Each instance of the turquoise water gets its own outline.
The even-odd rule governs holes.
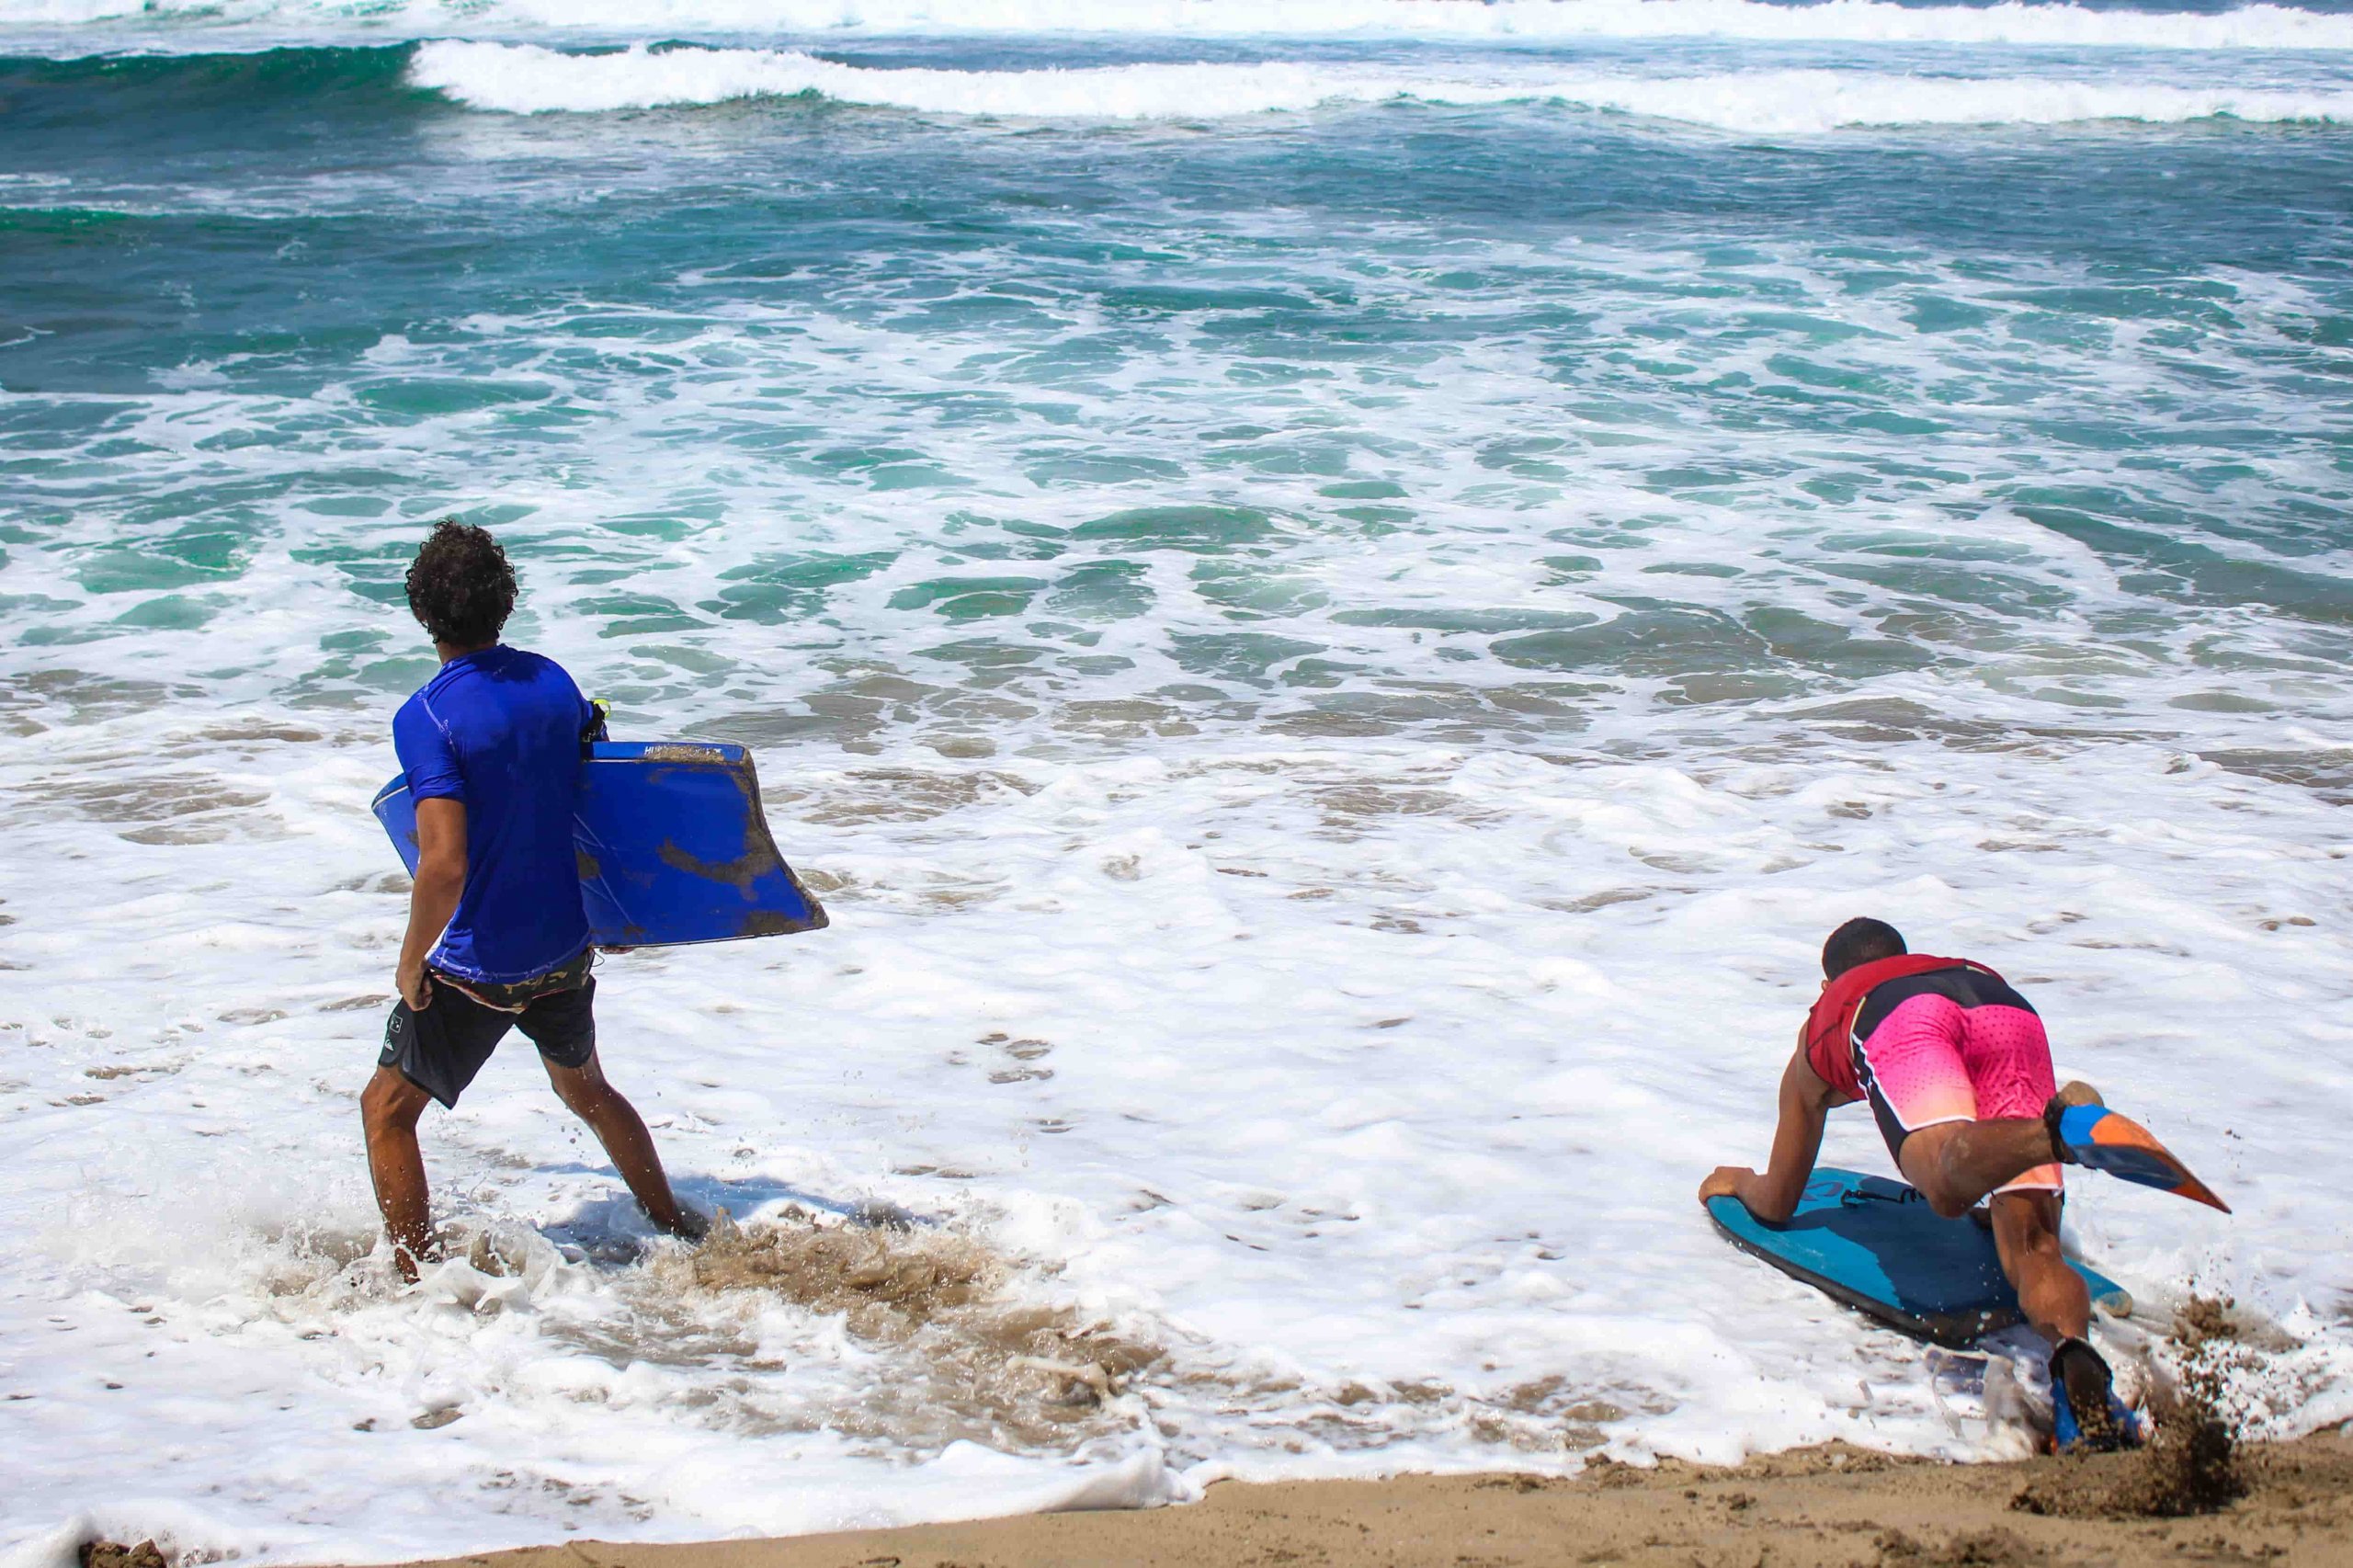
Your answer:
[[[1866,129],[1775,136],[1543,103],[1392,103],[1120,123],[921,114],[803,97],[598,114],[485,113],[415,85],[414,44],[8,62],[0,374],[11,518],[5,576],[20,669],[168,659],[204,686],[330,704],[378,704],[423,667],[396,605],[399,566],[421,520],[450,513],[501,526],[527,546],[532,632],[590,658],[615,699],[760,742],[801,733],[863,747],[881,724],[972,745],[1113,740],[1158,724],[1542,738],[1684,704],[1718,710],[1859,691],[1895,676],[1965,715],[2064,725],[2124,704],[2152,722],[2342,699],[2346,583],[2348,142],[2332,125],[2192,121]],[[1475,65],[1705,73],[1732,51],[1707,41],[1415,53],[1400,44],[906,40],[829,51],[860,70],[988,72],[1242,56],[1458,75]],[[2211,62],[2021,50],[2007,74],[2193,80]],[[2339,56],[2256,56],[2279,83],[2327,82]],[[1789,45],[1742,69],[1813,69],[1844,45]]]

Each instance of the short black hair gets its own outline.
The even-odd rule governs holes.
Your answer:
[[[451,518],[439,520],[407,571],[404,585],[412,612],[436,642],[463,649],[495,642],[517,598],[517,578],[501,546],[485,528]]]
[[[1844,923],[1830,935],[1822,950],[1822,963],[1825,978],[1834,979],[1858,965],[1906,953],[1908,949],[1902,935],[1892,926],[1875,918],[1857,917]]]

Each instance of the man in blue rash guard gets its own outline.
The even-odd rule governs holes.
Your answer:
[[[429,1100],[451,1108],[511,1027],[533,1041],[560,1099],[591,1128],[654,1224],[674,1234],[699,1239],[709,1221],[676,1200],[642,1119],[603,1075],[596,1050],[589,930],[580,892],[573,835],[573,801],[585,743],[598,716],[560,665],[497,641],[516,599],[516,578],[500,546],[483,528],[440,521],[406,574],[407,600],[443,663],[439,673],[404,704],[393,720],[394,743],[415,807],[419,857],[396,977],[399,991],[376,1072],[360,1096],[370,1174],[401,1273],[411,1280],[432,1249],[427,1187],[415,1127]]]

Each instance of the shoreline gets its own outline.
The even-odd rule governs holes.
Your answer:
[[[410,1568],[1238,1568],[1373,1562],[1419,1568],[1557,1568],[1577,1563],[1714,1568],[2064,1568],[2124,1562],[2265,1563],[2289,1568],[2353,1563],[2353,1435],[2342,1427],[2290,1441],[2245,1444],[2240,1454],[2247,1494],[2216,1513],[2174,1517],[2110,1512],[2142,1491],[2149,1463],[2142,1453],[1968,1463],[1898,1458],[1839,1443],[1755,1457],[1733,1468],[1666,1460],[1646,1469],[1599,1460],[1574,1479],[1502,1473],[1211,1485],[1202,1503],[1146,1510],[1048,1514],[800,1537],[654,1544],[579,1540],[410,1564]]]

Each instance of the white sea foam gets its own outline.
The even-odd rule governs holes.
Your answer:
[[[1298,62],[1131,64],[1074,69],[983,71],[850,66],[796,51],[633,48],[620,52],[568,53],[536,45],[438,40],[420,46],[410,69],[414,82],[475,108],[513,113],[591,112],[801,97],[938,114],[1013,118],[1199,120],[1342,104],[1403,101],[1460,105],[1540,101],[1755,132],[1820,132],[1848,126],[2052,124],[2107,120],[2171,123],[2222,118],[2261,122],[2353,123],[2353,92],[2286,91],[2026,77],[1969,78],[1818,70],[1756,71],[1654,78],[1533,71],[1460,76]]]
[[[848,31],[880,35],[1092,34],[1225,38],[1384,37],[1499,40],[1691,38],[2218,50],[2341,50],[2353,48],[2353,16],[2265,4],[2212,13],[2092,8],[2058,3],[1912,6],[1866,0],[1787,5],[1751,0],[501,0],[462,6],[416,0],[356,8],[324,0],[7,0],[0,6],[0,28],[55,28],[103,23],[274,24],[357,35],[553,29],[648,38],[715,30],[771,35]]]
[[[369,1058],[402,899],[363,800],[384,764],[364,731],[209,742],[192,717],[133,712],[6,748],[11,910],[32,911],[26,877],[72,862],[5,949],[27,972],[0,1021],[15,1299],[5,1313],[15,1459],[0,1484],[0,1543],[53,1551],[61,1520],[266,1561],[381,1560],[525,1543],[576,1528],[608,1540],[799,1531],[1067,1504],[1137,1506],[1184,1497],[1212,1478],[1509,1466],[1562,1471],[1591,1451],[1731,1460],[1753,1449],[1836,1437],[1957,1458],[2014,1452],[2023,1435],[1940,1410],[1915,1351],[1723,1247],[1690,1200],[1699,1172],[1762,1151],[1775,1076],[1821,930],[1867,903],[2021,978],[2055,1024],[2062,1062],[2162,1129],[2239,1208],[2234,1220],[2114,1183],[2077,1182],[2071,1232],[2106,1268],[2155,1301],[2192,1274],[2276,1312],[2347,1283],[2328,1198],[2343,1028],[2304,1001],[2296,978],[2342,966],[2342,937],[2282,921],[2331,908],[2339,870],[2329,806],[2147,744],[2040,751],[1865,745],[1654,766],[1423,746],[1193,744],[1084,763],[960,767],[909,747],[853,765],[787,747],[763,753],[779,834],[833,888],[834,930],[793,943],[642,954],[608,966],[598,998],[605,1055],[696,1200],[745,1211],[877,1193],[1041,1265],[1023,1289],[1148,1333],[1169,1350],[1101,1415],[1112,1429],[1069,1454],[921,1442],[878,1392],[918,1371],[790,1303],[658,1296],[642,1271],[554,1259],[551,1247],[639,1230],[517,1042],[426,1136],[444,1210],[514,1229],[542,1255],[499,1278],[458,1265],[404,1297],[358,1252],[370,1227],[350,1096]],[[263,798],[210,814],[215,841],[163,846],[40,806],[90,778],[174,785],[200,756]],[[2305,1431],[2353,1410],[2353,1339],[2309,1313],[2279,1369],[2279,1430]],[[1836,1118],[1826,1158],[1883,1170],[1868,1116]],[[2213,1041],[2261,1038],[2217,1087]]]

